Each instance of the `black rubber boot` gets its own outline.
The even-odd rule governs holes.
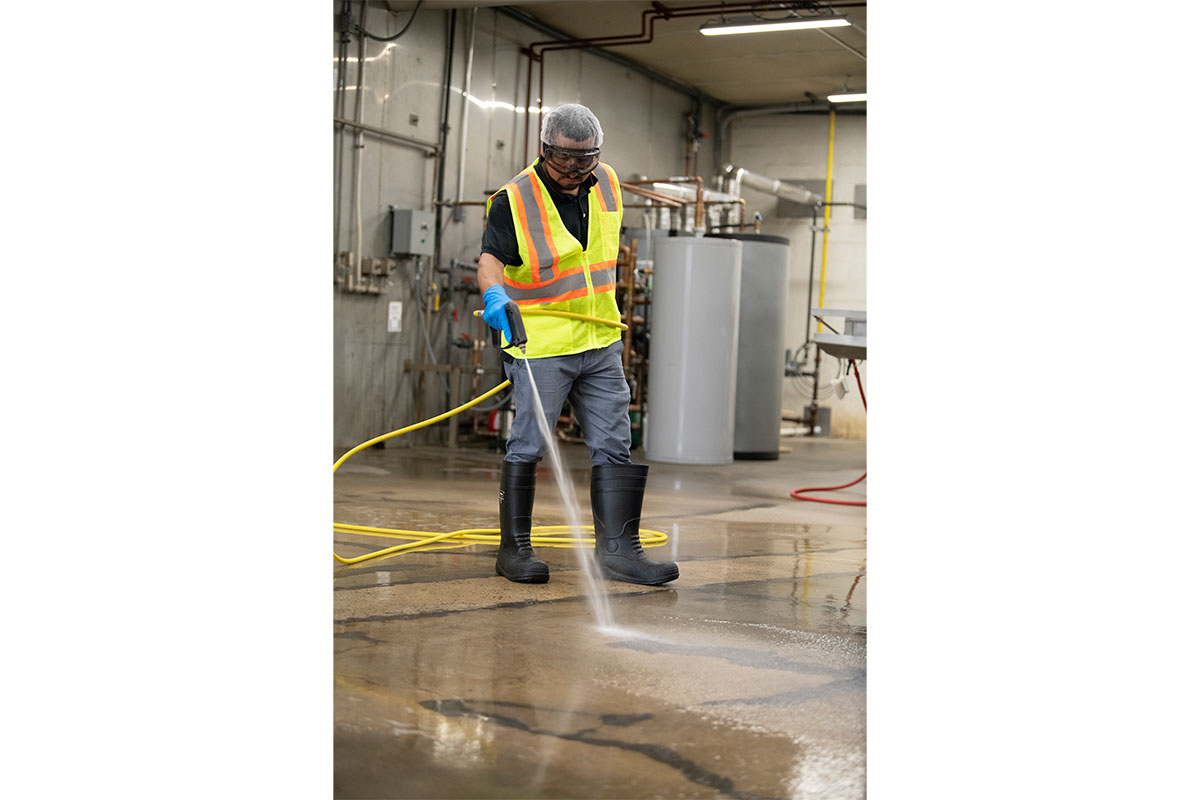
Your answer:
[[[550,577],[547,565],[536,557],[530,543],[531,527],[537,464],[517,464],[504,462],[502,466],[499,502],[500,528],[500,542],[495,572],[511,581],[526,583],[546,583]]]
[[[646,585],[659,585],[675,580],[680,575],[675,562],[657,562],[649,560],[643,553],[639,532],[641,509],[649,466],[629,464],[593,466],[591,481],[591,500],[595,530],[595,553],[597,562],[606,578]]]

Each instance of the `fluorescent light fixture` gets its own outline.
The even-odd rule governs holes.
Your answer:
[[[848,26],[851,24],[845,16],[821,15],[818,16],[799,17],[775,21],[730,22],[708,23],[701,26],[700,33],[704,35],[722,35],[836,27]]]
[[[829,95],[827,98],[829,102],[850,102],[867,101],[867,95],[866,91],[861,93],[850,93]]]

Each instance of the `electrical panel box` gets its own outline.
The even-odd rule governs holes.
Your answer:
[[[866,219],[867,215],[866,206],[867,202],[866,197],[866,190],[867,188],[865,184],[858,184],[854,186],[854,201],[855,205],[853,213],[854,219]]]
[[[391,255],[433,255],[435,218],[433,213],[412,209],[391,208],[392,220]]]

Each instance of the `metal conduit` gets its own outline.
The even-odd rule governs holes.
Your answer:
[[[468,139],[468,128],[471,85],[475,44],[477,8],[472,8],[470,18],[470,28],[463,91],[463,100],[460,124],[460,147],[457,182],[456,205],[462,205],[465,181],[465,168]]]
[[[357,130],[353,142],[353,159],[352,163],[353,179],[352,197],[355,232],[352,269],[349,282],[351,289],[357,291],[362,282],[362,210],[361,205],[362,183],[362,155],[364,148],[362,130]],[[365,43],[365,37],[360,35],[358,45],[357,77],[355,103],[355,122],[361,123],[363,110]],[[367,11],[367,2],[361,5],[358,26],[360,31],[364,28]]]
[[[713,168],[719,171],[721,163],[724,159],[729,125],[735,120],[747,117],[780,114],[811,114],[816,113],[825,114],[832,110],[832,103],[812,101],[769,106],[736,108],[726,107],[717,111],[714,141]],[[854,115],[866,114],[866,102],[861,102],[839,104],[838,113]]]
[[[802,187],[791,185],[780,180],[766,177],[732,165],[726,165],[724,169],[725,173],[732,176],[733,184],[733,194],[739,195],[742,185],[794,202],[804,204],[822,204],[822,198]]]
[[[432,155],[436,156],[440,155],[441,149],[436,143],[429,142],[400,134],[384,129],[338,117],[334,117],[335,124],[352,128],[403,144],[426,150]]]

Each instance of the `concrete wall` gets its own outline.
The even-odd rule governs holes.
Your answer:
[[[792,114],[736,118],[730,123],[728,162],[768,177],[786,180],[817,180],[824,184],[828,159],[829,117],[825,114]],[[773,196],[744,187],[748,216],[758,210],[764,217],[761,232],[788,237],[790,245],[787,343],[794,350],[804,343],[808,297],[810,261],[814,261],[812,306],[818,306],[823,238],[818,233],[814,260],[812,254],[811,218],[782,218],[776,212],[779,201]],[[866,219],[855,219],[853,207],[831,207],[825,274],[824,307],[841,309],[866,309]],[[866,184],[866,115],[839,114],[834,119],[833,202],[853,202],[855,184]],[[866,438],[866,417],[857,388],[840,400],[827,385],[837,375],[837,361],[823,356],[820,369],[819,404],[831,407],[832,436],[848,438]],[[784,378],[784,408],[799,414],[812,400],[810,379]],[[865,362],[859,365],[865,391],[868,387]],[[830,320],[840,330],[840,320]]]
[[[345,448],[448,409],[449,393],[437,375],[427,374],[421,392],[419,374],[403,369],[404,361],[428,361],[431,348],[438,362],[470,364],[471,350],[447,349],[448,338],[485,338],[485,329],[470,313],[481,306],[478,294],[442,293],[439,310],[428,317],[429,345],[422,333],[420,289],[435,281],[444,289],[448,276],[432,274],[428,257],[420,264],[410,258],[401,260],[376,295],[349,294],[334,288],[334,446]],[[475,17],[475,44],[469,102],[463,96],[471,11],[458,11],[454,41],[444,197],[456,198],[464,102],[468,102],[466,165],[463,200],[480,202],[528,164],[536,152],[539,118],[530,119],[529,156],[524,153],[525,114],[513,111],[525,102],[526,60],[519,50],[547,36],[492,9],[480,8]],[[565,102],[581,102],[595,111],[605,131],[603,158],[624,178],[636,173],[658,177],[683,174],[685,156],[685,118],[693,99],[609,60],[581,50],[546,54],[543,106],[550,108]],[[422,10],[406,34],[392,44],[366,41],[362,123],[428,141],[437,141],[449,12]],[[364,136],[362,200],[363,253],[367,258],[388,256],[388,205],[434,211],[435,163],[419,150]],[[474,205],[458,223],[445,210],[442,266],[454,259],[472,263],[479,255],[483,208]],[[335,174],[336,250],[353,250],[355,225],[351,212],[353,136],[347,133],[341,142],[343,167],[340,181]],[[363,27],[382,37],[396,34],[409,17],[371,6]],[[445,429],[436,427],[389,442],[400,445],[443,440]],[[386,332],[387,309],[390,301],[403,302],[402,332]],[[357,84],[357,38],[350,43],[347,85]],[[337,32],[332,34],[332,94],[336,95]],[[354,89],[348,90],[344,116],[354,118]],[[484,353],[484,367],[499,366],[493,350]],[[493,373],[481,381],[487,389],[504,379]],[[714,109],[705,107],[702,118],[710,130]],[[711,150],[703,149],[700,164],[711,163]],[[463,383],[461,399],[471,398],[469,381]]]
[[[343,449],[449,409],[451,396],[441,375],[405,370],[405,361],[447,363],[470,364],[472,350],[449,347],[450,339],[486,339],[486,328],[470,314],[481,306],[479,295],[445,289],[472,270],[456,270],[454,276],[434,273],[431,259],[402,258],[375,295],[347,293],[334,286],[334,446]],[[468,103],[463,201],[482,201],[533,159],[539,119],[530,119],[529,155],[524,154],[525,114],[513,110],[525,104],[526,62],[520,48],[549,37],[490,8],[480,8],[475,15],[475,44],[469,101],[463,93],[472,12],[458,11],[454,41],[443,197],[452,200],[457,194],[464,103]],[[686,116],[694,106],[692,98],[601,56],[581,50],[546,53],[544,107],[579,101],[597,113],[605,132],[603,159],[623,177],[680,175],[684,173]],[[361,122],[426,141],[438,142],[449,11],[421,10],[403,37],[389,44],[366,40]],[[365,135],[362,140],[362,237],[364,257],[387,257],[389,205],[434,212],[435,161],[419,150]],[[824,178],[827,118],[790,115],[734,120],[726,143],[733,163],[775,178]],[[825,305],[863,307],[865,300],[865,222],[853,222],[850,209],[834,210]],[[775,198],[746,191],[749,210],[761,210],[766,218],[763,230],[792,238],[790,343],[802,343],[808,263],[808,222],[774,219]],[[863,118],[840,120],[835,160],[835,200],[852,199],[854,183],[865,183],[865,134]],[[355,233],[351,199],[353,134],[334,138],[335,251],[353,250]],[[473,264],[479,253],[483,208],[472,205],[461,222],[444,210],[441,266],[445,269],[453,259]],[[370,7],[363,24],[374,35],[397,34],[410,15]],[[834,435],[860,435],[866,426],[852,423],[855,397],[834,404]],[[353,118],[359,41],[351,39],[344,116]],[[439,426],[389,441],[389,447],[445,440],[445,427]],[[403,302],[402,331],[386,332],[387,310],[390,301]],[[787,381],[784,406],[798,410],[808,401]],[[437,310],[422,314],[422,303],[434,281],[440,286]],[[332,31],[332,79],[336,110],[338,34]],[[704,167],[715,162],[710,139],[705,139],[697,163]],[[702,106],[701,128],[712,133],[716,110]],[[504,380],[495,372],[480,379],[484,390]],[[483,367],[499,367],[491,348],[483,352]],[[460,400],[472,398],[470,380],[463,379]],[[641,226],[641,214],[630,214],[625,223]],[[623,53],[636,60],[636,46]],[[335,170],[340,146],[342,169]]]

